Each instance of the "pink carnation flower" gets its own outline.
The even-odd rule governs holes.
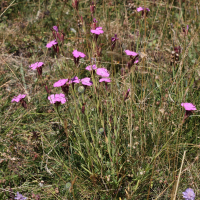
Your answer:
[[[59,81],[55,82],[53,86],[56,87],[60,87],[64,85],[68,82],[68,79],[60,79]]]
[[[37,62],[35,63],[30,65],[29,67],[34,70],[37,69],[39,75],[42,75],[42,66],[45,64],[42,62]]]
[[[55,45],[58,44],[56,40],[54,40],[52,41],[48,43],[47,43],[46,47],[49,48],[50,48]]]
[[[102,78],[98,81],[100,82],[104,82],[105,84],[106,90],[108,90],[108,84],[110,81],[111,83],[110,78]]]
[[[181,107],[182,105],[184,107],[186,111],[190,111],[197,110],[195,106],[196,105],[194,105],[191,103],[181,103]]]
[[[18,102],[25,98],[27,95],[28,94],[20,94],[16,97],[15,95],[11,102]]]
[[[15,95],[14,98],[10,101],[13,102],[20,102],[22,106],[26,109],[27,109],[27,105],[25,100],[23,99],[28,95],[24,94],[20,94],[16,97]]]
[[[125,53],[130,56],[137,56],[139,54],[137,53],[129,50],[125,50]]]
[[[96,71],[97,75],[99,75],[103,77],[109,77],[110,75],[107,69],[103,68],[98,68]]]
[[[145,10],[149,12],[151,10],[148,8],[145,9],[144,7],[139,7],[138,9],[137,7],[137,12],[144,11]]]
[[[108,82],[106,83],[111,82],[110,78],[102,78],[98,81],[101,82]]]
[[[91,79],[87,77],[82,79],[81,80],[82,84],[88,86],[90,86],[94,83],[90,80]]]
[[[85,69],[89,71],[96,70],[97,69],[96,65],[90,65],[85,68]]]
[[[98,35],[102,34],[103,33],[105,32],[102,30],[102,27],[97,27],[94,31],[92,28],[91,33]]]
[[[64,94],[60,93],[61,94],[54,94],[56,95],[53,94],[48,97],[48,99],[49,99],[51,104],[61,104],[59,103],[64,104],[65,103],[67,99],[66,99]]]
[[[43,66],[45,64],[42,62],[37,62],[33,64],[32,63],[29,67],[33,70],[37,70],[36,69]]]
[[[80,83],[80,79],[76,76],[70,80],[69,82],[70,84],[73,83],[71,84],[76,83]]]
[[[53,28],[57,33],[58,31],[58,27],[57,26],[53,26]]]
[[[82,57],[83,59],[86,55],[83,53],[76,50],[75,49],[72,53],[75,58]]]

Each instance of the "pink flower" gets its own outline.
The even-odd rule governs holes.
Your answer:
[[[25,100],[23,99],[28,95],[24,94],[19,94],[16,98],[14,95],[14,98],[10,101],[13,102],[20,102],[22,106],[26,109],[27,109],[27,105]]]
[[[69,89],[69,83],[68,79],[60,79],[59,81],[55,82],[53,86],[56,87],[61,87],[62,91],[67,95],[68,95]]]
[[[84,58],[86,55],[83,53],[76,50],[75,49],[72,53],[75,58],[79,58],[80,57]]]
[[[90,86],[94,83],[90,80],[91,79],[87,77],[82,79],[81,80],[82,84],[88,86]]]
[[[21,101],[23,99],[28,95],[26,94],[20,94],[16,97],[15,95],[11,102],[15,102],[13,101],[17,102]]]
[[[57,26],[53,26],[53,28],[57,33],[58,31],[58,27]]]
[[[42,62],[37,62],[35,63],[30,65],[29,67],[34,70],[37,69],[39,75],[42,75],[42,66],[45,64]]]
[[[129,50],[125,50],[125,53],[130,56],[137,56],[139,54],[137,53]]]
[[[70,80],[69,83],[73,83],[71,84],[76,83],[80,83],[80,79],[76,76]]]
[[[194,105],[191,103],[181,103],[181,107],[182,105],[184,107],[186,111],[184,117],[184,121],[191,115],[192,115],[194,110],[197,110],[195,106],[196,105]]]
[[[53,94],[48,97],[48,99],[49,99],[51,104],[61,104],[59,103],[64,104],[65,103],[67,99],[66,99],[64,94],[60,93],[61,94],[54,94],[56,95]]]
[[[111,78],[102,78],[98,81],[101,82],[107,82],[105,83],[111,82],[110,79]]]
[[[111,50],[113,51],[115,47],[116,41],[118,40],[117,35],[116,33],[115,36],[111,38]]]
[[[85,58],[83,57],[87,56],[83,53],[76,50],[75,49],[72,53],[74,57],[74,61],[76,66],[78,66],[79,61],[79,57]]]
[[[33,64],[32,63],[29,67],[33,70],[37,70],[36,69],[43,66],[45,64],[42,62],[37,62]]]
[[[96,65],[90,65],[85,68],[85,69],[89,71],[96,70],[97,69]]]
[[[103,68],[98,68],[96,71],[97,75],[99,75],[103,77],[109,77],[110,75],[107,69]]]
[[[102,30],[102,27],[97,27],[94,31],[92,28],[91,33],[98,35],[102,34],[103,33],[105,32]]]
[[[184,191],[186,192],[182,192],[183,196],[184,199],[187,200],[195,200],[195,194],[193,190],[194,189],[188,188]]]
[[[139,61],[138,56],[134,62],[134,64],[137,64]]]
[[[151,10],[148,8],[145,9],[144,7],[139,7],[138,9],[137,7],[137,12],[144,11],[145,10],[149,12]]]
[[[68,79],[60,79],[59,81],[55,82],[53,86],[56,87],[60,87],[64,85],[68,82]]]
[[[115,36],[111,38],[111,41],[114,42],[117,40],[118,40],[117,35],[116,33]]]
[[[58,44],[56,40],[54,40],[52,41],[48,43],[47,43],[46,47],[49,48],[50,48],[55,45]]]
[[[111,83],[110,78],[102,78],[98,81],[100,82],[104,82],[105,84],[106,90],[108,90],[108,84],[110,81]]]
[[[181,103],[181,106],[185,108],[186,111],[190,111],[197,110],[195,106],[196,105],[194,105],[191,103]]]
[[[147,17],[148,13],[149,11],[150,13],[150,9],[149,8],[139,7],[138,9],[137,7],[137,12],[138,12],[142,11],[142,15],[143,17],[145,13]]]

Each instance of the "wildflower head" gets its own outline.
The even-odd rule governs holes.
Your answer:
[[[18,102],[25,98],[26,96],[26,94],[20,94],[16,97],[15,95],[11,102]]]
[[[117,35],[116,33],[115,36],[111,38],[112,43],[113,42],[117,40],[118,40]]]
[[[23,196],[23,195],[18,192],[17,193],[14,199],[17,200],[26,200],[27,198]]]
[[[58,27],[57,26],[53,26],[53,31],[54,29],[57,33],[58,31]]]
[[[61,94],[53,94],[49,96],[48,95],[48,99],[49,99],[51,104],[54,104],[59,105],[60,103],[63,104],[68,100],[66,99],[64,94],[60,93]]]
[[[29,67],[33,70],[36,70],[37,69],[39,75],[42,75],[42,66],[45,64],[42,62],[37,62],[33,64],[32,63]]]
[[[23,99],[28,95],[24,94],[20,94],[16,97],[15,95],[14,98],[10,101],[13,102],[20,102],[22,106],[26,109],[27,107],[26,101]]]
[[[195,200],[195,194],[193,190],[194,189],[188,188],[181,194],[183,194],[183,198],[186,200]]]
[[[197,110],[195,106],[196,105],[194,105],[191,103],[181,103],[181,106],[184,107],[186,112],[185,113],[184,120],[188,118],[193,112],[195,110]]]
[[[108,89],[108,84],[107,83],[111,82],[110,79],[111,78],[102,78],[98,81],[100,82],[104,82],[105,83],[105,87],[107,91]]]
[[[97,69],[96,65],[90,65],[85,68],[85,69],[89,71],[96,70]]]
[[[51,42],[47,43],[46,47],[48,48],[52,48],[51,47],[58,44],[56,40],[52,40],[54,41],[49,41]]]
[[[150,9],[149,8],[139,7],[138,9],[137,7],[137,12],[138,12],[142,11],[142,15],[143,17],[146,12],[146,17],[149,11],[150,13]]]
[[[60,79],[59,81],[55,82],[53,86],[56,87],[61,87],[62,90],[67,96],[69,91],[69,86],[68,79]]]
[[[64,85],[68,82],[68,79],[60,79],[59,81],[55,82],[53,86],[56,87],[60,87]]]
[[[130,56],[131,60],[131,61],[128,62],[128,67],[130,71],[131,66],[134,64],[138,63],[139,62],[139,58],[137,57],[139,57],[138,53],[128,50],[125,50],[125,53]]]
[[[181,103],[181,106],[185,108],[186,111],[192,111],[197,110],[195,106],[196,105],[194,105],[191,103]]]
[[[72,78],[69,82],[69,83],[73,83],[71,84],[76,83],[80,83],[80,79],[76,76]]]
[[[72,88],[74,89],[74,84],[76,83],[80,83],[80,79],[76,76],[74,77],[70,80],[69,79],[69,84],[72,84]]]
[[[102,27],[97,27],[94,31],[92,28],[91,33],[98,35],[102,34],[103,33],[105,32],[102,30]]]
[[[102,78],[98,81],[100,82],[104,82],[107,83],[111,82],[110,78]]]
[[[47,43],[46,47],[49,48],[53,47],[54,50],[57,54],[59,51],[59,47],[56,39],[52,41],[51,41],[48,43]]]
[[[82,57],[83,59],[86,55],[83,53],[76,50],[75,49],[72,53],[75,58]]]
[[[103,77],[109,77],[110,75],[107,69],[103,68],[98,68],[96,71],[97,75],[99,75]]]
[[[128,50],[125,50],[125,53],[130,56],[133,56],[134,57],[138,55],[138,53]]]
[[[113,51],[115,47],[116,41],[118,40],[117,35],[116,33],[115,36],[111,38],[111,50]]]
[[[76,66],[78,66],[79,61],[79,57],[85,58],[83,57],[87,56],[83,53],[76,50],[75,49],[72,53],[74,57],[74,61]]]
[[[90,80],[91,79],[87,77],[82,79],[81,78],[81,83],[86,86],[90,86],[94,83]]]

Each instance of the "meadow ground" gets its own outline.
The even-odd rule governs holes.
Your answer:
[[[167,200],[183,199],[200,200],[200,122],[199,118],[200,100],[200,29],[199,2],[195,0],[97,0],[91,1],[85,0],[1,0],[0,7],[0,125],[0,199],[56,199],[126,200],[131,199],[135,200],[154,199]]]

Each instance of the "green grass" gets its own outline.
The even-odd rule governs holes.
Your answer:
[[[199,166],[200,129],[199,112],[197,111],[184,120],[185,111],[181,106],[181,102],[191,102],[200,110],[199,86],[200,74],[199,63],[200,59],[199,28],[200,23],[199,6],[196,1],[171,1],[135,1],[103,0],[95,2],[96,8],[92,18],[90,10],[90,1],[80,1],[78,11],[73,8],[72,1],[56,0],[49,1],[41,0],[33,1],[17,0],[13,2],[8,0],[1,4],[0,25],[0,125],[0,168],[0,199],[13,199],[17,191],[30,199],[103,199],[142,199],[170,199],[182,199],[182,192],[191,187],[195,191],[196,199],[200,199]],[[52,94],[61,93],[61,88],[54,88],[53,84],[60,79],[73,78],[75,75],[80,78],[91,77],[93,85],[87,88],[84,93],[80,94],[78,88],[81,84],[75,84],[74,90],[70,87],[67,102],[57,108],[49,102],[47,93],[44,86],[48,86]],[[92,64],[94,56],[98,68],[103,67],[107,68],[110,73],[111,82],[106,90],[105,83],[99,83],[99,76],[86,71],[85,67]],[[48,42],[54,39],[50,28],[59,24],[59,30],[65,34],[63,43],[59,42],[59,54],[45,47]],[[130,59],[125,53],[126,48],[139,53],[139,63],[128,69],[127,64]],[[97,27],[101,26],[105,32],[98,37],[97,43],[90,32],[93,18],[97,19]],[[20,94],[27,94],[26,100],[28,108],[24,109],[20,103],[11,103],[12,98]],[[39,61],[44,62],[43,74],[41,78],[37,72],[30,69],[29,65]],[[74,49],[85,53],[86,57],[80,60],[78,68],[74,63],[72,53]],[[145,6],[151,9],[147,16],[142,16],[142,12],[137,13],[136,8]],[[181,50],[175,63],[172,54],[173,49],[180,46]],[[113,51],[111,49],[111,38],[116,34],[119,39]],[[188,34],[183,33],[183,27],[189,26]],[[125,101],[124,99],[128,89],[131,89]]]

